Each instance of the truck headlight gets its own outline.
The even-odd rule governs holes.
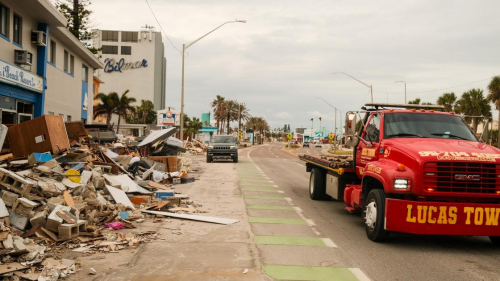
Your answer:
[[[236,146],[230,146],[230,149],[236,149]]]
[[[213,145],[209,145],[208,148],[209,149],[214,149],[214,146]]]
[[[394,189],[407,189],[409,184],[409,180],[405,179],[395,179],[394,184]]]

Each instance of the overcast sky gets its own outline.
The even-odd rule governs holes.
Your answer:
[[[333,129],[333,109],[317,97],[323,98],[344,113],[348,110],[357,110],[365,103],[370,101],[369,88],[344,75],[331,73],[343,71],[368,84],[373,84],[375,102],[404,103],[404,85],[393,81],[402,80],[407,81],[408,100],[419,98],[426,102],[434,102],[441,93],[453,91],[459,96],[470,88],[481,88],[486,96],[490,77],[500,74],[500,23],[499,19],[500,1],[443,1],[429,0],[407,1],[357,1],[353,0],[303,1],[267,1],[148,0],[162,27],[177,49],[182,49],[182,43],[189,43],[224,22],[237,19],[248,20],[246,24],[239,23],[226,25],[189,48],[185,63],[185,112],[192,117],[211,110],[210,104],[217,94],[246,103],[252,115],[265,117],[272,128],[281,127],[286,123],[294,127],[311,127],[310,118],[314,117],[315,128],[319,125],[318,116],[323,118],[322,126]],[[95,27],[99,29],[138,30],[146,24],[159,28],[145,0],[93,0],[91,6]],[[163,35],[167,61],[166,105],[180,109],[181,81],[181,56]],[[447,90],[436,90],[469,83],[471,84]]]

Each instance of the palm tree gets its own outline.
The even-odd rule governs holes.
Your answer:
[[[146,124],[150,123],[148,119],[151,119],[150,117],[155,115],[154,109],[154,105],[152,101],[148,100],[141,100],[141,104],[138,108],[139,113],[142,115],[142,124]]]
[[[255,143],[255,137],[256,137],[255,133],[257,129],[257,127],[259,123],[259,118],[257,117],[251,117],[247,120],[246,125],[246,127],[249,128],[251,128],[253,133],[252,144],[253,146]]]
[[[259,132],[259,137],[261,145],[263,143],[264,131],[265,131],[269,130],[269,126],[267,122],[264,118],[260,117],[257,117],[257,126],[256,126]]]
[[[136,99],[127,97],[127,95],[129,92],[129,90],[126,90],[120,97],[116,109],[115,107],[115,112],[118,116],[117,131],[118,134],[120,126],[121,119],[122,115],[126,121],[127,118],[127,112],[129,111],[133,111],[136,109],[130,104],[136,102]]]
[[[117,93],[115,92],[111,92],[108,94],[100,93],[95,97],[101,101],[98,105],[94,107],[93,112],[93,118],[95,119],[98,115],[105,114],[106,114],[106,124],[109,125],[111,120],[112,114],[115,110],[119,102],[119,98]]]
[[[239,110],[238,119],[238,131],[241,131],[241,127],[242,121],[245,122],[251,117],[249,110],[246,105],[245,103],[238,103],[238,112]]]
[[[195,117],[193,117],[188,123],[189,132],[191,133],[191,138],[193,139],[196,134],[203,128],[203,125],[199,118]]]
[[[487,100],[483,97],[483,91],[480,89],[471,89],[463,94],[460,100],[458,100],[456,104],[455,108],[458,112],[471,117],[465,117],[466,122],[470,122],[472,119],[472,124],[474,135],[477,131],[478,124],[482,120],[478,120],[479,116],[491,117],[491,107]]]
[[[497,110],[499,110],[499,123],[500,121],[500,76],[497,76],[493,77],[489,85],[488,86],[489,93],[486,99],[489,102],[495,103],[494,104]],[[500,130],[497,131],[499,131],[498,135],[498,139],[500,140]],[[500,141],[499,140],[498,144],[499,149],[500,147]]]
[[[419,105],[421,101],[421,100],[420,98],[416,98],[416,99],[412,101],[408,101],[408,105],[409,104]]]
[[[231,121],[235,121],[237,120],[238,112],[238,104],[236,101],[232,100],[229,100],[225,101],[223,106],[224,110],[224,115],[227,127],[227,134],[230,134],[230,123]]]
[[[216,120],[217,132],[218,133],[219,133],[220,123],[221,119],[224,119],[223,114],[223,105],[225,101],[225,98],[219,95],[217,95],[215,100],[213,101],[212,101],[211,105],[214,110],[214,119]]]
[[[445,111],[450,112],[454,111],[455,104],[457,99],[456,95],[452,92],[450,93],[445,93],[438,97],[437,102],[438,105],[443,105],[445,109]]]

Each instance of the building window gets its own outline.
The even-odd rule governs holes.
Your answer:
[[[138,32],[121,32],[121,42],[137,42],[138,40]]]
[[[101,40],[104,41],[114,42],[118,42],[118,31],[102,31],[102,33]]]
[[[67,120],[68,122],[72,121],[72,116],[68,115],[67,116]]]
[[[69,73],[74,75],[74,56],[72,55],[70,55],[70,64]]]
[[[88,68],[87,66],[82,64],[82,81],[88,83]]]
[[[64,114],[59,114],[59,116],[61,116],[64,121]]]
[[[121,46],[121,54],[124,55],[131,55],[131,46]]]
[[[49,111],[48,114],[49,115],[54,115],[54,112]]]
[[[64,50],[64,71],[67,72],[68,72],[69,66],[69,55],[68,51]]]
[[[13,42],[14,42],[20,45],[22,44],[22,18],[16,14],[14,14],[13,21],[14,28],[13,33]]]
[[[50,40],[50,49],[49,62],[55,65],[56,63],[56,43],[52,40]]]
[[[9,25],[9,9],[5,6],[0,4],[0,32],[3,36],[8,37]]]
[[[103,45],[102,48],[102,54],[118,54],[118,46]]]

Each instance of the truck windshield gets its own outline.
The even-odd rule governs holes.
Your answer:
[[[233,143],[235,142],[234,137],[230,136],[214,136],[211,142],[214,143]]]
[[[384,138],[437,138],[456,139],[472,141],[478,141],[472,132],[459,116],[423,113],[387,113],[384,117]]]

